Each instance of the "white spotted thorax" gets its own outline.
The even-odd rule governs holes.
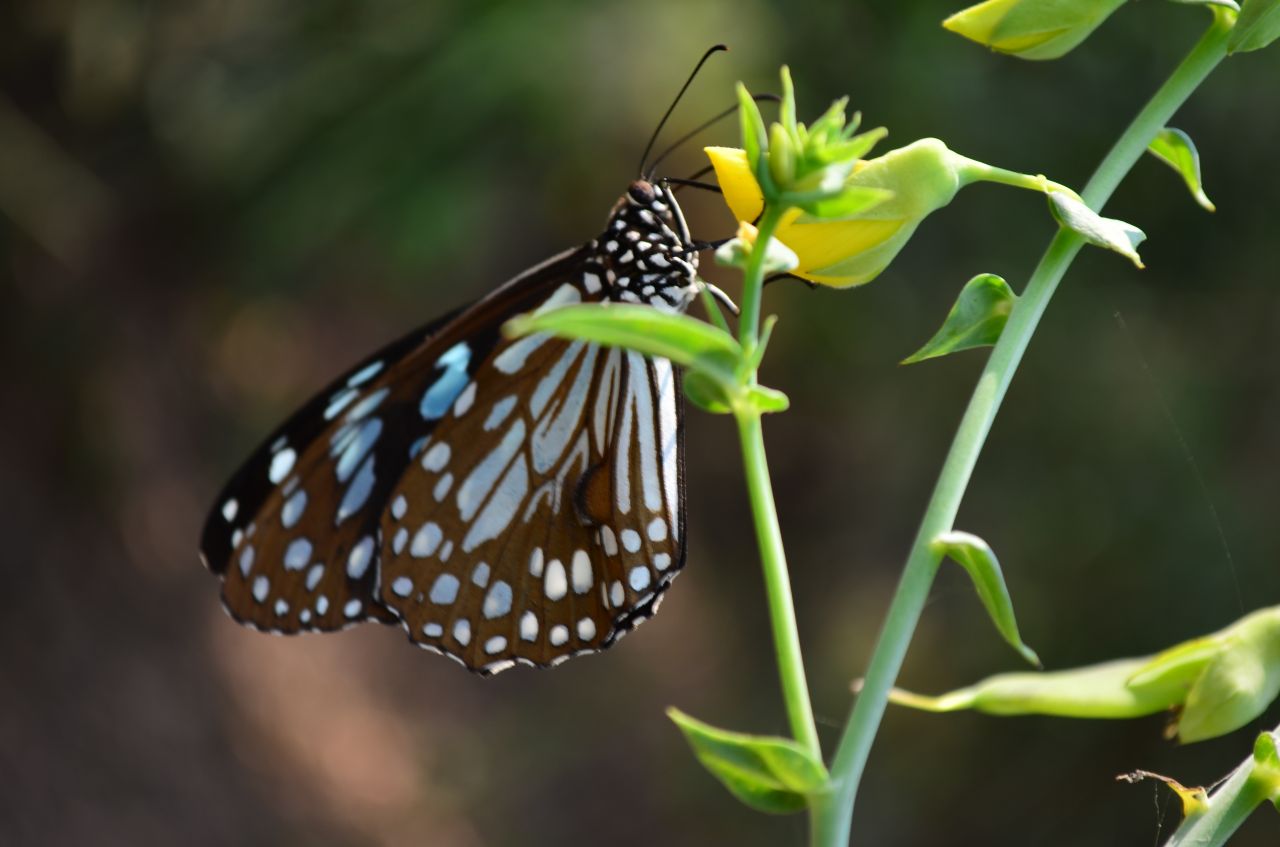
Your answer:
[[[606,288],[609,299],[619,302],[642,303],[667,311],[684,312],[697,293],[697,253],[690,248],[691,240],[682,214],[669,188],[637,179],[614,207],[604,233],[589,245],[596,254],[585,270],[584,281],[588,292],[600,284]]]

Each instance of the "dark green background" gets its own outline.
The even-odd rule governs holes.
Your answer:
[[[759,571],[730,420],[689,413],[689,565],[657,618],[615,650],[547,673],[520,670],[483,682],[373,626],[326,637],[269,638],[232,625],[194,552],[199,524],[219,484],[269,427],[348,362],[410,327],[485,292],[522,267],[592,236],[631,177],[645,137],[704,47],[728,41],[681,106],[668,137],[731,104],[734,79],[769,91],[782,61],[791,63],[807,116],[844,92],[896,144],[935,134],[966,155],[1080,186],[1122,126],[1193,41],[1206,13],[1157,1],[1128,5],[1064,62],[1032,64],[995,56],[941,30],[948,2],[789,3],[740,0],[566,3],[19,0],[0,12],[0,339],[6,374],[0,397],[0,841],[5,844],[674,845],[803,843],[803,818],[765,818],[741,808],[697,766],[662,710],[670,704],[725,727],[785,732]],[[1276,151],[1280,49],[1230,59],[1176,120],[1199,142],[1216,216],[1200,211],[1168,168],[1144,160],[1109,208],[1148,231],[1145,272],[1095,250],[1080,256],[1048,313],[993,432],[957,525],[987,537],[1002,558],[1026,638],[1052,668],[1153,651],[1280,600],[1280,385]],[[978,271],[1003,274],[1019,290],[1053,229],[1042,200],[1029,193],[978,185],[925,223],[900,259],[869,288],[844,293],[772,286],[765,307],[781,316],[763,378],[791,395],[792,409],[766,425],[816,712],[833,747],[920,513],[984,354],[979,351],[904,369],[894,364],[932,334],[962,283]],[[1185,749],[1162,740],[1163,717],[1120,723],[925,715],[890,710],[859,799],[857,844],[1150,845],[1177,818],[1165,792],[1116,784],[1114,775],[1140,767],[1207,784],[1249,752],[1254,727]],[[938,581],[902,675],[903,685],[934,692],[1017,666],[956,567]],[[714,197],[688,194],[685,208],[699,238],[724,237],[734,225]],[[1275,844],[1280,823],[1264,810],[1236,843]],[[665,171],[685,175],[704,163],[692,144]],[[729,123],[706,142],[735,143]]]

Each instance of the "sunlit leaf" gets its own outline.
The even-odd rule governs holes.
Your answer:
[[[1280,0],[1244,0],[1242,9],[1229,37],[1227,48],[1229,53],[1237,53],[1248,52],[1264,48],[1280,37]]]
[[[667,714],[682,731],[699,761],[741,801],[758,810],[773,813],[788,813],[804,810],[812,797],[828,790],[828,774],[823,764],[815,760],[796,742],[784,738],[743,734],[718,729],[695,719],[672,707]]]
[[[993,274],[979,274],[966,283],[940,329],[926,344],[910,356],[902,360],[901,364],[911,364],[956,352],[996,344],[1017,298],[1005,280]]]
[[[689,316],[664,312],[646,305],[610,303],[571,305],[514,317],[505,324],[503,330],[509,337],[541,332],[568,338],[576,338],[603,344],[628,348],[651,355],[664,357],[684,366],[721,371],[741,358],[741,348],[736,340],[723,330]]]
[[[933,547],[958,563],[967,571],[979,596],[991,619],[1002,636],[1030,664],[1040,668],[1041,664],[1037,654],[1023,642],[1018,629],[1011,599],[998,560],[989,545],[978,536],[958,531],[951,531],[940,535],[933,542]]]
[[[1215,207],[1203,190],[1202,186],[1199,154],[1189,135],[1181,130],[1166,127],[1158,133],[1148,147],[1148,152],[1167,164],[1181,175],[1197,203],[1210,212],[1215,211]]]
[[[1231,10],[1235,12],[1240,12],[1240,6],[1233,0],[1172,0],[1170,1],[1185,5],[1192,5],[1215,6]]]
[[[1061,225],[1077,233],[1090,243],[1118,253],[1130,259],[1137,268],[1144,268],[1136,248],[1146,237],[1143,231],[1123,221],[1100,216],[1082,202],[1063,192],[1051,192],[1049,198],[1054,215]]]
[[[1275,732],[1262,732],[1255,741],[1253,756],[1254,764],[1254,771],[1252,778],[1262,787],[1264,795],[1280,810],[1280,740]]]

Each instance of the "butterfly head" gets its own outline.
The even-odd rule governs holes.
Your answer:
[[[604,232],[594,243],[596,262],[602,267],[604,283],[610,300],[646,304],[668,311],[684,312],[697,292],[697,254],[692,249],[688,229],[680,209],[669,189],[644,180],[635,180],[614,208]]]

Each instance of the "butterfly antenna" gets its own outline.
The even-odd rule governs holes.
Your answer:
[[[638,170],[640,175],[644,175],[646,162],[658,137],[666,122],[695,78],[706,61],[715,53],[729,50],[725,44],[716,44],[707,50],[698,62],[690,75],[662,117],[650,138],[642,156]]]
[[[651,181],[659,165],[670,155],[685,143],[703,131],[737,112],[739,107],[734,105],[698,126],[676,140],[657,156],[649,166],[648,171],[645,178]],[[773,94],[759,94],[752,97],[755,102],[781,102],[781,96]]]

